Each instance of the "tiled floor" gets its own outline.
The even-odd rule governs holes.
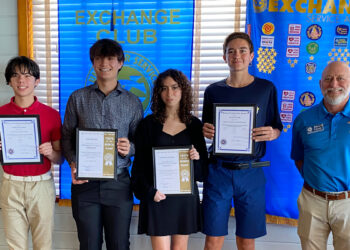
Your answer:
[[[282,225],[269,224],[267,228],[268,231],[267,235],[256,240],[256,250],[299,250],[301,249],[295,226],[294,227]],[[53,244],[54,250],[77,250],[79,245],[77,238],[75,224],[71,214],[71,207],[60,207],[56,206],[55,217],[54,240]],[[151,250],[151,246],[149,237],[142,235],[137,235],[137,212],[134,212],[132,220],[130,232],[131,234],[131,250]],[[233,216],[229,222],[229,235],[226,237],[223,250],[232,250],[237,249],[235,245],[235,238],[234,236],[235,220]],[[204,243],[204,235],[200,233],[190,235],[189,245],[188,250],[199,250],[203,249]],[[0,250],[9,249],[6,245],[2,221],[0,216]],[[333,250],[333,246],[329,246],[327,250]],[[331,238],[328,242],[331,243]]]

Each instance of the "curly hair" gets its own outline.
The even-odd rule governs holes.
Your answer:
[[[169,69],[159,74],[154,83],[152,98],[151,103],[151,109],[155,117],[159,122],[164,123],[166,119],[166,109],[165,104],[161,98],[161,94],[164,81],[167,77],[171,77],[175,82],[177,82],[182,91],[178,114],[181,121],[186,124],[189,124],[191,119],[191,113],[193,101],[192,90],[190,82],[186,76],[180,71],[175,69]]]

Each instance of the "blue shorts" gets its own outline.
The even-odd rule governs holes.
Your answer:
[[[236,235],[243,238],[257,238],[266,234],[265,199],[265,176],[262,168],[253,168],[237,170],[230,170],[222,167],[220,160],[218,163],[209,165],[209,174],[207,179],[204,183],[203,198],[203,204],[204,222],[203,233],[209,236],[224,236],[228,234],[228,222],[233,198],[235,210],[236,224]]]

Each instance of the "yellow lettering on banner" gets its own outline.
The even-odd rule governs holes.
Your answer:
[[[129,28],[127,31],[127,39],[128,43],[132,44],[136,44],[139,43],[140,39],[140,30],[136,30],[136,40],[132,41],[131,38],[131,31]],[[133,31],[135,31],[134,29]]]
[[[147,44],[151,44],[156,43],[157,39],[156,34],[156,30],[152,29],[145,29],[144,32],[144,43]],[[150,37],[150,41],[149,39]]]
[[[85,17],[78,14],[83,13],[84,13],[84,10],[77,10],[75,14],[76,14],[76,19],[75,23],[81,25],[85,24],[85,22],[83,21],[79,21],[79,19],[83,19]]]
[[[125,54],[125,61],[123,62],[130,62],[130,54]]]
[[[158,10],[138,10],[140,11],[131,10],[127,17],[124,10],[119,12],[118,13],[115,9],[112,14],[110,10],[79,10],[75,11],[75,24],[85,24],[98,25],[96,24],[109,25],[111,22],[111,14],[112,16],[114,25],[118,24],[122,25],[137,24],[135,25],[146,24],[160,24],[160,25],[169,23],[170,24],[180,24],[180,9],[173,9],[167,10],[162,9]],[[294,0],[282,0],[284,4],[282,11],[286,10],[293,12],[291,4]],[[277,12],[278,2],[279,0],[269,0],[270,8]],[[87,17],[87,22],[83,20]]]
[[[116,15],[116,11],[114,9],[113,14],[113,24],[116,25],[116,19],[120,19],[122,25],[124,25],[124,20],[125,14],[124,16],[124,11],[121,11],[121,15],[119,16]]]
[[[148,24],[152,24],[152,10],[150,10],[148,16],[147,15],[145,11],[143,10],[141,10],[141,24],[142,24],[146,23],[144,21],[145,19]]]
[[[106,10],[105,10],[101,12],[99,16],[100,23],[104,25],[106,25],[110,24],[110,20],[111,22],[110,17],[105,23],[103,20],[103,16],[105,13],[110,16],[111,15],[110,11]]]
[[[128,17],[128,19],[126,25],[127,25],[131,22],[135,22],[135,24],[139,24],[135,13],[134,11],[131,11]]]
[[[90,23],[92,20],[94,24],[98,24],[97,23],[94,17],[95,17],[95,16],[97,12],[96,10],[91,13],[89,10],[87,12],[89,16],[89,20],[88,20],[87,24],[91,24]]]
[[[181,11],[177,9],[174,9],[170,10],[170,24],[180,24],[180,22],[178,21],[174,21],[175,18],[179,18],[181,16],[177,15],[174,15],[174,12],[179,12]]]
[[[337,14],[337,10],[335,4],[333,0],[328,0],[323,10],[323,14],[331,13],[333,14]]]
[[[180,24],[180,9],[173,9],[167,10],[161,9],[159,10],[138,10],[136,11],[132,10],[126,17],[124,10],[119,12],[115,10],[112,12],[108,10],[77,10],[75,13],[75,23],[81,25],[109,25],[113,22],[113,25],[124,25],[156,24],[161,25],[169,23],[170,24]],[[99,39],[106,37],[113,37],[114,40],[120,43],[124,43],[127,42],[131,44],[136,44],[140,43],[149,44],[153,44],[157,42],[157,35],[155,29],[126,29],[126,39],[121,41],[118,38],[118,32],[117,28],[112,31],[107,28],[98,30],[96,34],[96,38]],[[284,0],[284,8],[289,10],[291,7],[291,0]],[[279,1],[277,0],[271,0],[271,2],[276,3]],[[113,18],[113,21],[110,19]]]
[[[293,13],[294,12],[292,7],[291,6],[291,5],[293,1],[294,0],[282,0],[283,4],[282,9],[281,7],[280,12],[287,12],[285,11]]]
[[[124,44],[126,42],[121,40],[119,42],[118,37],[118,30],[116,29],[114,29],[114,40],[121,44]]]
[[[159,21],[158,16],[160,13],[166,14],[166,11],[164,10],[158,10],[157,12],[156,10],[155,16],[155,20],[157,24],[165,24],[167,21],[167,17],[165,16],[159,17],[163,20],[161,21]]]
[[[346,13],[349,14],[350,14],[350,4],[347,3],[346,0],[339,0],[339,14],[344,14],[344,9]],[[346,18],[348,18],[347,16]]]
[[[96,73],[94,72],[91,73],[93,74],[89,76],[88,81],[92,83],[94,83],[96,80]]]
[[[157,72],[154,71],[153,67],[146,62],[141,58],[140,59],[137,55],[134,59],[133,65],[134,64],[135,64],[139,66],[145,70],[150,77],[152,81],[157,77]]]
[[[97,40],[101,39],[101,33],[105,33],[109,35],[111,33],[110,31],[105,29],[102,29],[98,31],[96,37]],[[118,35],[117,29],[114,29],[114,40],[122,44],[123,43],[125,43],[125,41],[118,41],[117,33]]]
[[[96,39],[98,40],[102,39],[101,38],[100,34],[103,32],[109,34],[110,34],[110,31],[105,29],[102,29],[98,31],[96,35]]]
[[[308,11],[308,13],[313,13],[314,9],[316,9],[316,13],[321,13],[322,9],[322,0],[316,0],[316,4],[314,1],[315,0],[309,0]]]
[[[263,13],[266,9],[270,12],[287,12],[292,13],[296,12],[300,13],[319,14],[343,14],[345,13],[350,14],[350,0],[339,0],[339,7],[338,4],[338,0],[257,0],[257,2],[254,0],[254,13]],[[344,18],[349,19],[347,16]]]
[[[152,29],[138,30],[140,29],[134,30],[128,29],[127,31],[126,29],[127,37],[127,42],[131,44],[135,44],[143,42],[145,44],[151,44],[156,43],[157,39],[156,34],[156,30]],[[104,37],[108,37],[111,36],[112,32],[106,29],[102,29],[97,31],[96,39],[98,40]],[[126,42],[118,39],[118,30],[114,28],[113,35],[113,39],[118,42],[122,44]],[[139,39],[141,38],[141,32],[143,32],[143,40]],[[102,35],[105,34],[104,36]]]
[[[146,70],[147,66],[149,66],[147,62],[143,62],[143,64],[139,66],[142,68],[144,69],[142,70]]]
[[[296,10],[301,13],[306,13],[306,8],[303,8],[302,4],[306,4],[307,2],[307,0],[298,0],[296,3]]]
[[[133,64],[141,65],[140,64],[143,60],[141,57],[139,61],[139,57],[137,56],[136,56]]]
[[[146,71],[151,78],[152,82],[157,76],[157,74],[154,70],[153,67],[149,66],[148,67]]]
[[[278,10],[278,0],[270,0],[269,3],[268,11],[271,12],[277,12]]]

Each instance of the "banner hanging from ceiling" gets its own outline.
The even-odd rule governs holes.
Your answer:
[[[322,96],[319,86],[319,82],[323,70],[330,61],[343,61],[349,64],[350,56],[349,46],[350,2],[342,0],[295,1],[273,0],[248,0],[247,21],[247,31],[250,35],[254,44],[255,58],[250,70],[253,75],[270,80],[275,84],[278,90],[278,98],[280,109],[280,114],[284,127],[279,139],[268,144],[266,158],[271,161],[271,167],[265,169],[267,180],[267,214],[298,219],[297,199],[302,187],[303,181],[290,156],[292,133],[292,125],[295,118],[302,111],[322,101]]]
[[[73,3],[69,0],[58,0],[59,51],[60,93],[59,99],[60,103],[60,112],[63,120],[66,104],[71,93],[75,90],[94,83],[96,76],[89,58],[89,49],[96,40],[104,38],[109,38],[118,42],[122,45],[125,55],[125,61],[124,66],[118,77],[122,87],[137,95],[141,101],[146,115],[150,113],[150,100],[153,82],[159,73],[169,68],[175,68],[185,73],[190,80],[191,76],[193,27],[194,17],[194,0],[174,0],[170,1],[156,0],[145,0],[141,1],[133,0],[116,1],[112,0],[78,0]],[[69,166],[65,161],[60,170],[60,199],[70,199],[71,174]]]

